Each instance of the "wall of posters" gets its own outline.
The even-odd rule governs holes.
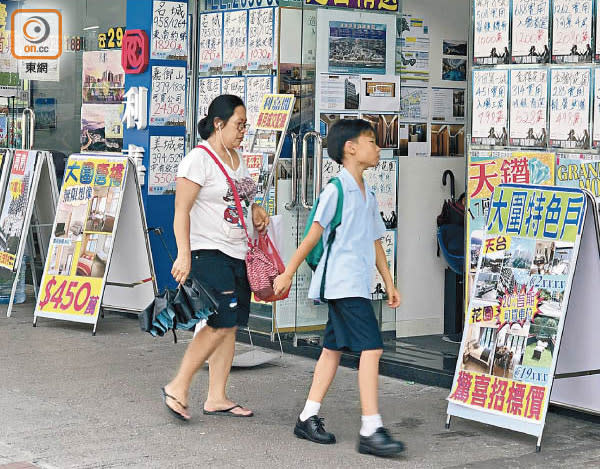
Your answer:
[[[494,191],[482,241],[482,250],[470,298],[461,348],[449,400],[448,413],[461,415],[538,436],[542,433],[560,342],[586,208],[586,199],[581,190],[516,184],[501,186]]]
[[[39,296],[36,311],[80,322],[90,322],[95,323],[98,316],[103,291],[117,226],[127,168],[127,158],[90,156],[75,155],[69,158],[62,187]]]
[[[151,59],[165,59],[186,60],[188,51],[187,22],[187,2],[153,0],[153,18],[151,44]]]
[[[589,131],[591,72],[590,68],[578,68],[566,69],[551,69],[550,98],[550,145],[555,147],[589,149],[591,141]]]
[[[479,143],[491,145],[506,145],[508,141],[508,70],[474,70],[473,77],[472,143]]]
[[[223,71],[240,71],[246,69],[247,65],[247,41],[248,31],[247,26],[248,14],[248,10],[239,10],[235,11],[228,11],[223,14]]]
[[[402,82],[420,82],[425,83],[429,81],[429,62],[430,46],[429,27],[425,19],[408,14],[404,14],[396,19],[396,27],[397,31],[396,44],[395,72],[400,75]]]
[[[185,138],[173,136],[150,136],[150,157],[148,183],[148,194],[153,195],[174,194],[176,179],[178,165],[183,158],[185,153]]]
[[[386,57],[384,53],[386,49],[387,33],[386,34],[387,24],[334,21],[329,21],[328,51],[329,73],[338,73],[361,74],[359,73],[386,74]]]
[[[474,14],[473,63],[489,65],[503,63],[509,63],[510,58],[509,45],[510,5],[510,0],[474,0],[473,16]]]
[[[12,270],[15,266],[15,262],[19,249],[21,238],[27,234],[22,232],[26,222],[27,210],[31,197],[36,195],[31,192],[38,152],[31,150],[15,150],[9,177],[7,189],[0,214],[0,267]]]
[[[150,105],[150,116],[149,125],[154,126],[185,126],[186,74],[185,67],[152,66],[152,85]]]
[[[221,67],[223,59],[222,54],[223,45],[222,43],[223,13],[206,13],[199,15],[199,30],[198,53],[198,68],[200,72],[204,72]]]
[[[270,70],[276,66],[276,58],[274,57],[275,19],[275,10],[272,8],[258,8],[249,10],[248,23],[248,70]]]
[[[549,44],[550,2],[547,0],[512,0],[512,63],[545,63],[549,61],[550,57]]]
[[[591,46],[593,18],[593,0],[580,0],[575,2],[571,0],[553,0],[552,62],[558,63],[591,62],[593,53]]]
[[[547,69],[511,69],[510,74],[510,108],[511,122],[509,140],[511,145],[531,147],[545,147],[547,143]]]

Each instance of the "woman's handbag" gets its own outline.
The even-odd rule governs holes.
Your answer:
[[[275,295],[273,285],[275,278],[279,275],[284,272],[285,268],[280,256],[267,234],[259,235],[258,239],[254,242],[249,236],[243,214],[243,211],[238,191],[233,181],[220,161],[207,147],[201,145],[197,147],[207,152],[224,174],[230,186],[233,193],[239,218],[247,237],[248,243],[248,251],[245,258],[248,279],[251,289],[257,299],[269,302],[281,300],[287,298],[289,294],[289,290],[278,296]]]
[[[168,331],[172,329],[175,343],[177,342],[176,329],[187,330],[194,328],[199,321],[206,319],[218,310],[218,303],[212,291],[195,279],[188,279],[184,284],[180,284],[176,290],[166,289],[160,294],[156,296],[152,303],[139,315],[140,329],[155,336],[163,336]]]

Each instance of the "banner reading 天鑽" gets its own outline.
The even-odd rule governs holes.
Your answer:
[[[543,428],[560,342],[586,208],[586,196],[580,189],[513,184],[502,184],[495,189],[491,197],[476,271],[470,297],[460,353],[449,401],[448,414],[458,415],[539,436]]]
[[[98,315],[115,234],[127,170],[127,158],[86,155],[72,155],[68,161],[58,206],[35,315],[41,312],[47,317],[95,324]]]

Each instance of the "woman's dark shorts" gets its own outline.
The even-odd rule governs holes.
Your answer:
[[[191,275],[208,286],[212,287],[216,295],[219,306],[217,314],[210,315],[206,324],[214,328],[231,328],[237,326],[247,327],[249,315],[251,291],[247,277],[245,261],[231,257],[218,250],[194,250],[192,254]]]
[[[366,350],[383,349],[383,344],[381,335],[370,299],[359,297],[328,300],[329,309],[328,320],[325,331],[324,347],[331,350],[349,350],[355,352]]]

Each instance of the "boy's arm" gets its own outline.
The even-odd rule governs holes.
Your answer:
[[[389,270],[386,255],[379,239],[375,241],[376,263],[376,267],[383,279],[388,297],[388,305],[393,308],[399,307],[401,300],[401,296],[394,284],[393,279]]]
[[[313,223],[307,235],[298,248],[292,257],[285,270],[282,274],[275,279],[274,286],[275,295],[278,295],[288,290],[291,285],[293,275],[295,274],[300,265],[311,251],[316,245],[322,236],[324,229],[318,222],[313,222]]]

